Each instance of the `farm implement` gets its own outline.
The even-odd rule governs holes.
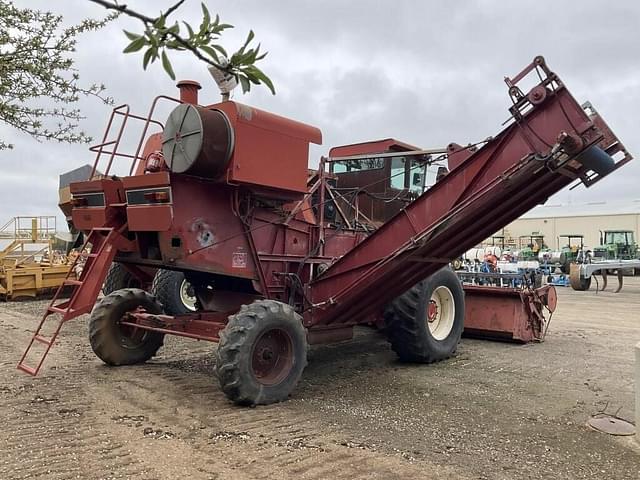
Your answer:
[[[402,361],[430,363],[453,356],[464,327],[465,302],[462,284],[447,265],[470,248],[574,181],[590,186],[632,159],[600,117],[589,116],[540,56],[506,83],[511,103],[507,128],[481,144],[467,147],[451,144],[445,149],[421,150],[391,139],[333,148],[315,172],[307,169],[309,143],[321,143],[321,132],[314,127],[231,101],[204,106],[198,105],[198,83],[180,81],[180,99],[157,96],[147,117],[130,114],[126,104],[114,109],[102,143],[92,148],[98,154],[89,181],[71,183],[73,225],[86,233],[86,248],[92,247],[81,277],[64,281],[73,290],[68,298],[54,297],[17,368],[35,376],[65,321],[90,312],[90,343],[97,356],[109,365],[139,364],[155,356],[167,334],[217,342],[216,362],[218,381],[227,397],[238,404],[267,404],[287,399],[306,366],[308,345],[350,339],[355,325],[383,322],[392,347]],[[145,285],[153,283],[153,272],[179,272],[188,281],[197,299],[193,313],[169,314],[151,292],[138,288],[118,289],[98,300],[101,287],[114,261]],[[135,153],[124,153],[120,148],[122,133],[134,120],[144,127]],[[164,123],[153,115],[159,102],[176,104]],[[112,163],[125,157],[130,163],[126,177],[111,174]],[[548,297],[533,291],[533,303],[548,304]],[[519,88],[525,78],[536,83],[528,92]],[[433,185],[427,185],[429,169],[435,169]],[[91,180],[98,168],[105,176]]]

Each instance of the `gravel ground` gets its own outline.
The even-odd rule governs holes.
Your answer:
[[[0,479],[45,478],[227,479],[280,478],[321,479],[329,478],[540,479],[640,479],[640,450],[630,437],[613,437],[589,429],[584,424],[591,414],[604,410],[633,419],[633,345],[640,341],[640,278],[631,278],[621,294],[559,290],[559,305],[545,343],[522,346],[464,338],[456,357],[432,366],[400,364],[380,334],[368,329],[359,330],[353,342],[313,348],[305,375],[290,401],[282,404],[248,409],[232,406],[216,387],[212,344],[170,338],[155,360],[144,365],[112,369],[101,364],[88,347],[86,318],[67,323],[41,374],[35,379],[17,372],[14,367],[47,300],[0,304],[0,327],[5,333],[0,339],[0,411],[5,422],[0,432]]]

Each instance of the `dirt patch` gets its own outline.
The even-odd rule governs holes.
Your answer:
[[[145,365],[112,369],[101,364],[88,347],[86,318],[67,324],[41,375],[34,379],[15,371],[15,365],[47,301],[0,303],[0,365],[0,412],[5,423],[0,431],[1,479],[44,478],[230,479],[279,478],[323,479],[327,478],[542,479],[551,478],[638,479],[640,456],[631,442],[595,432],[584,425],[589,415],[605,410],[633,420],[633,345],[640,340],[640,278],[631,278],[621,294],[560,290],[559,307],[545,343],[525,346],[464,339],[456,357],[432,366],[400,364],[380,334],[363,328],[352,342],[312,349],[309,365],[290,402],[249,409],[232,406],[218,389],[213,364],[214,344],[169,338],[157,358]]]

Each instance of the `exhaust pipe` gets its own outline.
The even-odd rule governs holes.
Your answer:
[[[180,92],[180,101],[187,104],[198,105],[198,90],[201,89],[201,85],[197,81],[187,80],[182,80],[176,84]]]

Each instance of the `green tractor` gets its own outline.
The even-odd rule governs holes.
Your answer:
[[[638,258],[638,245],[635,240],[633,230],[607,230],[600,233],[600,245],[594,248],[594,258],[598,260],[625,260]]]
[[[550,250],[544,242],[544,236],[534,231],[531,235],[524,235],[519,237],[519,245],[520,249],[517,255],[517,259],[526,261],[533,260],[537,260],[540,253]]]
[[[560,253],[563,273],[569,273],[569,265],[572,263],[590,263],[591,257],[591,251],[585,251],[584,242],[584,235],[580,234],[562,234],[558,236],[558,242],[560,246],[561,239],[566,239],[566,243],[560,248]]]
[[[541,251],[538,257],[540,264],[546,268],[554,269],[559,268],[562,273],[569,273],[571,263],[591,263],[591,252],[584,249],[584,235],[580,234],[562,234],[558,236],[558,249],[554,251]]]

